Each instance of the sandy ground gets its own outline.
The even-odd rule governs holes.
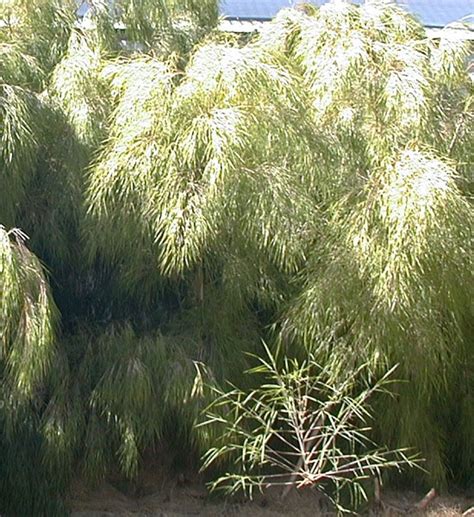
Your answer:
[[[192,516],[215,517],[234,516],[238,517],[249,516],[256,517],[287,516],[302,517],[332,515],[324,501],[317,493],[311,491],[291,492],[285,500],[281,501],[279,492],[271,491],[263,495],[259,495],[252,501],[229,502],[210,497],[204,485],[198,481],[192,481],[181,478],[171,480],[164,475],[147,476],[134,486],[124,485],[117,481],[111,481],[93,489],[77,481],[73,487],[69,502],[73,517],[149,516],[164,517],[185,517]],[[437,496],[423,512],[415,512],[415,506],[425,495],[410,492],[382,493],[382,508],[367,511],[366,515],[390,517],[400,515],[424,515],[430,517],[474,517],[474,499],[461,496]]]

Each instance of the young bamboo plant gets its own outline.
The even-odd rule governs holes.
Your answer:
[[[280,487],[282,499],[293,489],[316,489],[325,494],[340,513],[354,509],[367,500],[367,479],[379,479],[383,471],[418,466],[419,459],[406,449],[391,450],[377,447],[370,437],[370,422],[373,418],[370,408],[371,399],[375,393],[388,392],[396,367],[371,384],[367,383],[368,365],[363,365],[335,383],[332,379],[332,372],[326,367],[319,365],[312,354],[302,361],[279,357],[265,347],[266,357],[258,358],[260,364],[248,373],[260,377],[255,383],[258,387],[248,392],[237,388],[228,391],[216,390],[216,398],[206,410],[206,419],[201,426],[217,426],[221,431],[217,441],[218,445],[209,449],[203,457],[203,470],[218,464],[229,465],[229,471],[210,484],[211,490],[222,490],[230,495],[242,490],[252,497],[254,490],[262,491],[274,487]]]

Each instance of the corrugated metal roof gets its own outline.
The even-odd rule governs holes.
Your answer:
[[[401,5],[420,19],[425,26],[430,27],[443,27],[453,22],[463,20],[467,22],[469,17],[471,24],[474,20],[474,0],[397,0],[397,3]]]
[[[259,0],[255,1],[245,0],[222,0],[220,8],[223,15],[232,18],[247,19],[262,20],[274,17],[279,10],[286,7],[290,7],[294,5],[294,1],[290,0]]]
[[[474,24],[474,0],[393,0],[416,16],[427,27],[439,28],[460,20]],[[221,0],[220,7],[221,14],[231,20],[268,20],[274,17],[282,8],[291,7],[304,2],[300,0]],[[78,14],[82,18],[86,13],[89,7],[87,0],[77,0],[79,5]],[[305,2],[320,6],[329,0],[306,0]],[[360,5],[364,0],[352,0]]]
[[[474,0],[394,0],[400,5],[420,19],[423,24],[428,27],[443,27],[452,22],[461,20],[471,16],[472,23],[474,14]],[[255,19],[260,20],[271,19],[276,15],[278,11],[285,7],[291,7],[299,3],[304,3],[300,0],[222,0],[221,5],[221,12],[225,16],[232,19]],[[310,0],[306,3],[311,3],[319,6],[327,2],[327,0]],[[354,3],[363,3],[362,0],[355,0]]]
[[[85,16],[90,7],[88,3],[86,2],[80,2],[80,4],[76,12],[77,16],[81,18]]]

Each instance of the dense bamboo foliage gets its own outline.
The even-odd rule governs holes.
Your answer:
[[[374,400],[376,441],[391,448],[415,447],[426,460],[427,480],[440,486],[451,480],[468,482],[474,461],[473,327],[472,207],[473,87],[465,68],[470,46],[450,39],[429,40],[420,24],[395,5],[369,0],[361,7],[344,2],[283,12],[249,42],[217,32],[217,6],[215,0],[122,0],[113,8],[99,0],[79,25],[71,2],[8,0],[0,7],[0,317],[2,399],[0,441],[9,451],[0,460],[0,507],[23,515],[60,512],[51,494],[61,495],[76,469],[96,480],[118,467],[131,478],[160,443],[196,458],[215,443],[215,429],[193,426],[212,395],[205,385],[237,382],[243,391],[254,381],[243,374],[262,350],[261,341],[284,349],[288,357],[305,357],[309,351],[336,387],[361,367],[374,380],[399,363],[392,402]],[[19,483],[36,496],[20,499],[11,488]],[[20,455],[31,468],[24,472],[14,457]]]
[[[14,230],[7,232],[1,226],[1,272],[2,286],[1,339],[4,387],[8,386],[11,394],[3,393],[6,400],[13,404],[19,403],[32,397],[37,386],[42,382],[50,367],[54,350],[54,321],[55,311],[47,283],[37,258],[26,249],[21,232]]]

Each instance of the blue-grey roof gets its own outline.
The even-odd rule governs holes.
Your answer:
[[[427,27],[443,27],[455,21],[465,21],[471,24],[474,22],[474,0],[393,0],[414,15]],[[229,19],[252,20],[268,20],[274,17],[282,8],[291,7],[299,3],[303,3],[302,0],[220,0],[220,10],[222,15]],[[76,0],[79,6],[78,15],[83,18],[89,8],[88,0]],[[320,6],[329,0],[304,0],[308,3]],[[364,0],[353,0],[354,3],[362,4]]]
[[[85,16],[87,13],[90,7],[88,3],[86,2],[81,2],[76,12],[77,16],[81,18]]]
[[[471,16],[471,23],[474,15],[474,0],[394,0],[400,5],[420,19],[423,24],[428,27],[443,27],[452,22],[461,20]],[[285,7],[290,7],[302,2],[299,0],[221,0],[221,13],[225,16],[232,19],[254,19],[263,20],[270,19],[276,15],[279,10]],[[323,5],[328,0],[310,0],[306,3],[311,3],[315,5]],[[355,0],[355,3],[363,3],[362,0]]]
[[[397,2],[406,8],[410,12],[417,16],[426,27],[443,27],[455,21],[468,21],[473,22],[474,10],[474,0],[398,0]]]
[[[249,19],[255,19],[259,20],[272,18],[280,9],[293,6],[294,2],[290,0],[259,0],[255,1],[247,0],[221,0],[221,11],[223,15],[230,18]]]
[[[267,20],[272,18],[283,8],[293,7],[298,4],[309,3],[319,6],[327,2],[329,0],[308,0],[304,2],[300,0],[220,0],[220,8],[222,15],[234,19]],[[355,3],[362,3],[360,0]]]

